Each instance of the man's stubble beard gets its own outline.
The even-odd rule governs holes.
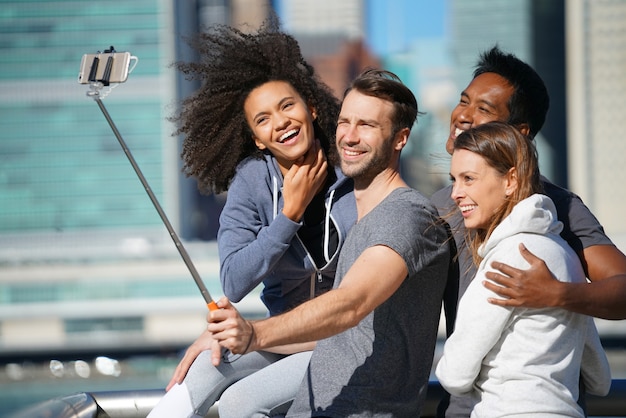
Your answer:
[[[393,135],[392,137],[386,139],[383,146],[370,152],[367,159],[354,163],[347,163],[341,158],[341,171],[347,176],[362,184],[369,184],[376,176],[389,167],[390,160],[393,153],[392,144]]]

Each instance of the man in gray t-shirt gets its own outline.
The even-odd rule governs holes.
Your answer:
[[[417,417],[426,392],[436,338],[442,296],[448,264],[448,253],[445,230],[437,225],[437,215],[428,202],[419,192],[409,188],[397,188],[351,229],[340,256],[335,286],[339,284],[351,267],[368,248],[385,245],[401,256],[408,269],[408,276],[391,296],[359,322],[357,326],[324,340],[319,341],[311,359],[310,366],[289,416],[298,417],[311,416],[311,408],[324,411],[325,416],[347,417],[352,416],[378,416]],[[309,399],[308,393],[316,395]]]
[[[417,115],[417,102],[410,90],[392,73],[371,69],[357,78],[346,91],[338,121],[336,142],[343,172],[354,180],[358,220],[349,233],[340,255],[334,289],[302,304],[288,312],[259,321],[245,321],[224,298],[217,303],[222,309],[208,313],[209,330],[220,345],[238,353],[309,341],[319,341],[298,394],[288,413],[287,417],[416,417],[420,414],[431,368],[445,283],[450,259],[450,238],[434,207],[418,192],[409,188],[399,173],[400,152],[406,144]]]

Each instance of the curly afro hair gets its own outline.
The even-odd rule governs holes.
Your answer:
[[[227,191],[238,165],[244,159],[251,156],[261,158],[264,153],[255,146],[244,112],[244,103],[251,90],[269,81],[285,81],[291,84],[307,103],[316,109],[318,116],[314,123],[315,133],[331,163],[337,162],[334,141],[340,104],[327,85],[321,82],[310,65],[303,59],[298,43],[293,37],[279,30],[279,24],[276,18],[270,18],[254,33],[247,34],[230,26],[218,25],[200,34],[189,43],[199,52],[200,62],[178,62],[174,66],[183,73],[188,80],[200,80],[202,84],[198,91],[184,100],[179,114],[170,119],[179,124],[175,134],[184,136],[182,151],[183,171],[186,175],[196,177],[200,191],[204,193]]]

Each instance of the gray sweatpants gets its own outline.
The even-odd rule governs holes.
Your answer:
[[[205,351],[199,355],[192,365],[183,383],[170,389],[148,416],[148,418],[179,418],[202,417],[206,415],[210,407],[219,399],[219,418],[244,417],[258,418],[265,417],[280,416],[285,414],[296,394],[307,369],[311,355],[310,351],[285,356],[266,352],[253,352],[242,356],[230,355],[217,367],[211,365],[211,351]]]

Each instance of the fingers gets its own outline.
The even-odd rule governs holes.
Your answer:
[[[522,271],[509,265],[497,261],[491,262],[491,267],[501,273],[499,276],[497,272],[488,272],[487,277],[500,283],[506,277],[516,277],[520,275]]]
[[[488,298],[487,301],[491,304],[503,307],[518,307],[522,305],[514,299],[504,299],[492,298]]]
[[[181,384],[184,379],[186,375],[186,371],[182,370],[181,371],[181,367],[180,362],[179,364],[175,370],[175,371],[166,388],[166,391],[169,391],[173,386],[177,384]]]
[[[486,275],[489,279],[499,283],[499,285],[488,280],[484,280],[482,283],[484,287],[493,292],[500,297],[490,297],[486,300],[491,304],[504,307],[517,307],[521,306],[520,300],[516,299],[517,294],[515,290],[514,291],[515,282],[511,279],[493,272],[486,273]]]
[[[213,353],[212,358],[213,364],[219,364],[219,348],[222,347],[228,349],[234,354],[243,354],[247,351],[253,351],[252,347],[253,337],[253,328],[250,322],[246,320],[233,308],[231,309],[220,309],[220,313],[211,313],[211,319],[207,329],[218,346],[212,346]]]
[[[318,139],[313,144],[306,152],[306,153],[293,162],[294,165],[299,167],[304,166],[311,166],[315,165],[320,158],[325,159],[324,153],[320,143]]]
[[[309,165],[314,165],[318,164],[320,160],[325,160],[325,157],[319,141],[317,139],[311,148],[307,152],[304,156],[302,165],[308,164]]]
[[[540,259],[534,254],[529,250],[526,247],[523,243],[519,243],[519,249],[520,253],[526,261],[527,261],[532,265],[538,262],[544,261]]]
[[[222,322],[227,319],[239,316],[239,314],[228,298],[222,296],[216,303],[219,309],[210,311],[207,314],[207,322],[210,324],[218,323]]]
[[[495,271],[488,271],[485,273],[485,277],[490,280],[496,283],[499,287],[503,286],[510,287],[516,283],[512,280],[513,272],[508,269],[517,270],[502,263],[497,263],[501,268],[503,270],[509,270],[511,274],[505,275],[499,273]],[[492,268],[496,268],[496,262],[492,263]]]
[[[223,296],[217,302],[218,307],[221,309],[234,309],[234,307],[230,301],[227,297]]]
[[[181,384],[183,381],[191,365],[199,353],[195,353],[195,350],[191,346],[186,352],[182,360],[178,364],[172,377],[166,388],[167,392],[176,384]]]
[[[328,164],[323,151],[317,140],[316,145],[310,149],[300,161],[293,164],[284,176],[282,193],[284,201],[282,210],[283,214],[295,222],[299,222],[304,214],[307,207],[326,181]]]
[[[502,284],[497,284],[491,281],[484,279],[482,283],[484,287],[500,296],[500,297],[509,298],[511,297],[509,286],[510,286],[510,281],[503,277],[501,275],[502,279]],[[493,281],[498,281],[497,279]]]
[[[220,345],[228,349],[234,354],[245,354],[256,349],[255,348],[254,340],[255,342],[254,328],[250,322],[243,319],[237,324],[237,329],[230,329],[235,332],[224,333],[224,338],[219,340]]]
[[[489,302],[495,305],[510,307],[540,308],[558,305],[558,296],[561,283],[553,275],[544,261],[537,257],[521,243],[518,248],[520,253],[530,266],[526,269],[518,269],[499,262],[492,262],[491,267],[497,271],[486,272],[485,276],[488,280],[483,282],[484,287],[495,293],[500,298],[489,298]]]
[[[171,379],[166,388],[166,390],[170,390],[174,385],[182,383],[188,372],[191,366],[199,355],[204,351],[214,349],[217,345],[210,332],[207,330],[200,335],[188,348],[177,366]]]
[[[234,321],[230,319],[228,320],[217,324],[213,323],[209,325],[213,336],[217,344],[219,345],[215,351],[219,352],[219,348],[225,348],[229,350],[234,354],[243,354],[243,349],[247,344],[249,340],[249,332],[246,328],[246,320]],[[212,356],[213,361],[217,361],[215,356]]]
[[[211,351],[211,357],[212,365],[216,367],[220,365],[221,361],[221,354],[222,349],[217,340],[214,340]]]
[[[234,353],[238,354],[240,350],[242,335],[245,335],[247,322],[230,302],[227,298],[222,297],[217,303],[219,310],[211,311],[207,314],[207,319],[209,323],[207,329],[213,339],[214,343],[211,347],[213,351],[212,356],[212,361],[214,365],[219,364],[221,347],[229,349]]]
[[[499,285],[493,282],[485,279],[482,283],[484,287],[500,296],[500,297],[508,299],[512,296],[512,292],[510,288],[503,285]],[[507,282],[507,278],[503,278],[503,282]]]
[[[179,384],[175,377],[175,375],[169,382],[165,390],[168,391],[174,386],[174,385]]]
[[[523,271],[506,264],[496,261],[495,261],[490,264],[492,268],[509,277],[519,277]],[[532,265],[535,261],[542,261],[539,259],[527,249],[523,243],[519,243],[519,248],[520,254]],[[489,277],[491,273],[487,273],[487,278],[495,280],[499,282],[499,277],[497,277],[495,272],[493,277]]]
[[[291,168],[294,175],[299,172],[306,173],[312,172],[310,173],[318,174],[325,171],[327,167],[327,160],[324,152],[320,144],[319,140],[316,140],[313,146],[307,151],[305,155],[295,162]]]

